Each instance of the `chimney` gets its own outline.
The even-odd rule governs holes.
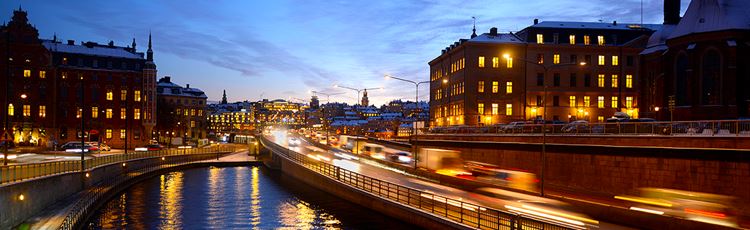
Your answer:
[[[114,42],[111,40],[108,44],[109,47],[114,47]]]
[[[613,26],[617,26],[617,21],[615,21],[617,20],[613,21]]]
[[[496,27],[492,27],[490,30],[490,35],[493,36],[497,36],[498,34],[497,28]]]
[[[681,7],[680,0],[664,0],[664,24],[673,25],[675,25],[679,23],[680,19],[680,9]]]
[[[534,22],[534,25],[538,24],[539,20],[540,19],[534,19],[533,24]]]
[[[188,88],[189,90],[190,86],[189,84],[188,84],[186,84],[186,88]]]
[[[75,41],[73,40],[68,40],[67,43],[69,45],[74,45],[75,43]]]

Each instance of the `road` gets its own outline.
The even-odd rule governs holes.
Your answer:
[[[502,190],[496,192],[503,195],[503,199],[492,197],[478,193],[440,185],[408,173],[344,151],[339,149],[333,149],[329,151],[316,147],[302,138],[295,137],[302,141],[298,144],[289,145],[285,135],[268,136],[268,138],[278,144],[296,152],[322,161],[326,161],[334,165],[363,175],[434,194],[473,204],[516,213],[523,213],[527,211],[534,212],[520,207],[531,207],[526,204],[542,204],[534,207],[535,210],[549,214],[547,217],[559,221],[582,226],[589,229],[599,228],[604,229],[632,229],[626,227],[604,222],[596,221],[585,215],[575,211],[575,207],[570,206],[558,201],[546,198]]]

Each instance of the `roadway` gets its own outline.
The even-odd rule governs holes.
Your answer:
[[[277,137],[268,135],[268,139],[280,145],[296,152],[334,165],[363,175],[419,190],[472,204],[483,206],[514,213],[527,214],[536,213],[558,221],[589,229],[599,228],[604,229],[631,229],[631,228],[594,220],[584,214],[575,211],[575,207],[570,206],[556,200],[498,189],[493,191],[494,197],[486,195],[491,193],[482,192],[483,194],[440,185],[400,170],[385,165],[355,154],[334,148],[328,151],[317,147],[303,138],[295,137],[301,140],[299,144],[289,145],[285,135],[277,135]]]

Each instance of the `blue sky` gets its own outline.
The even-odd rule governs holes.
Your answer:
[[[517,31],[531,24],[534,17],[544,21],[597,21],[640,22],[640,0],[540,0],[532,1],[510,0],[467,1],[462,0],[368,1],[300,0],[248,1],[244,0],[186,1],[169,0],[161,1],[140,0],[118,1],[31,1],[3,0],[0,4],[1,21],[9,21],[13,10],[21,6],[29,12],[30,22],[39,29],[41,38],[51,38],[55,33],[60,40],[92,41],[103,43],[113,40],[117,45],[126,46],[135,38],[140,51],[145,51],[149,30],[153,35],[155,58],[160,77],[170,75],[175,83],[203,89],[211,100],[220,100],[222,91],[226,89],[230,101],[266,98],[294,98],[309,99],[311,89],[326,92],[348,92],[339,96],[332,96],[331,100],[353,103],[357,93],[331,87],[336,84],[354,87],[385,87],[370,93],[370,101],[378,105],[394,99],[414,99],[413,85],[383,79],[384,74],[422,81],[429,79],[428,62],[440,54],[440,50],[460,38],[467,38],[471,33],[472,16],[476,16],[478,33],[484,33],[491,27],[498,27],[501,32]],[[662,23],[662,0],[643,0],[644,23]],[[420,88],[420,98],[428,99],[428,89]],[[689,1],[682,0],[683,13]]]

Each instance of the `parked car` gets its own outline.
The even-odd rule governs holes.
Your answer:
[[[516,122],[512,122],[502,127],[501,131],[505,133],[519,133],[523,131],[523,127],[525,124],[526,123],[522,121],[518,121]]]
[[[571,122],[563,126],[562,125],[561,131],[564,133],[586,133],[590,132],[589,122],[584,120],[578,120]]]

